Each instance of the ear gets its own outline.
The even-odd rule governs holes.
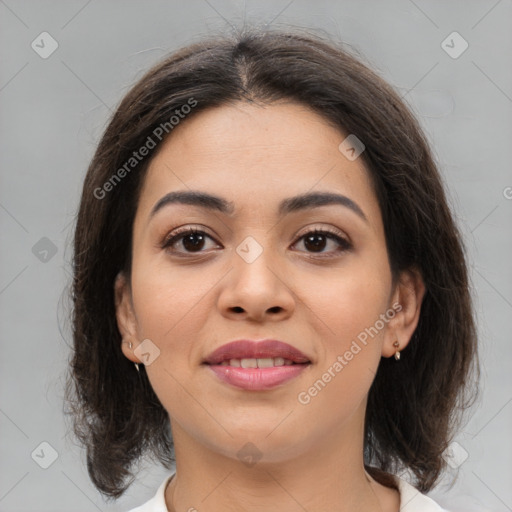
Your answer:
[[[425,285],[420,272],[416,268],[412,268],[401,273],[392,295],[390,310],[394,310],[395,314],[392,318],[388,315],[389,320],[382,349],[382,357],[391,357],[398,351],[403,350],[408,344],[417,326],[419,320],[422,302],[426,291]],[[395,341],[398,341],[399,347],[394,346]]]
[[[134,355],[134,351],[138,344],[137,329],[137,324],[132,301],[130,285],[124,273],[120,272],[116,277],[114,285],[114,289],[116,316],[118,328],[122,337],[121,349],[124,355],[133,362],[140,363],[140,360]]]

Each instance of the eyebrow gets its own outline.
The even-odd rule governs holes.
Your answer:
[[[340,205],[348,208],[358,215],[362,219],[368,223],[368,219],[358,204],[346,196],[339,194],[328,192],[311,192],[284,199],[280,203],[278,209],[278,216],[282,217],[287,214],[311,208],[315,208],[330,205]],[[171,192],[162,197],[155,205],[151,211],[150,216],[150,220],[158,211],[167,206],[173,204],[183,204],[190,205],[214,211],[218,211],[224,214],[232,216],[235,210],[234,203],[221,197],[204,192],[203,191],[177,191]]]

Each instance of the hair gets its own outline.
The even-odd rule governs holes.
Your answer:
[[[428,143],[415,117],[392,87],[342,45],[325,37],[293,31],[245,29],[232,36],[213,36],[176,51],[148,71],[125,95],[110,119],[85,176],[74,235],[72,298],[73,305],[72,322],[73,342],[65,398],[75,434],[87,451],[87,468],[94,486],[109,499],[119,498],[135,479],[132,465],[148,452],[170,470],[175,462],[169,416],[151,387],[143,364],[139,374],[121,351],[121,337],[116,320],[113,283],[119,272],[131,273],[132,231],[141,186],[150,161],[170,134],[169,119],[187,104],[197,103],[182,122],[204,110],[236,102],[260,102],[266,106],[281,100],[293,101],[312,109],[343,133],[356,135],[366,145],[361,157],[371,178],[382,215],[391,271],[394,280],[401,271],[414,268],[420,272],[426,287],[418,324],[398,364],[390,358],[382,358],[369,392],[364,426],[364,461],[367,471],[381,484],[397,488],[393,475],[403,470],[413,474],[415,486],[424,493],[433,488],[446,466],[443,456],[466,410],[478,396],[479,369],[476,332],[464,245],[449,208],[444,187]],[[134,165],[133,153],[147,143],[149,137],[157,144],[149,156]],[[157,127],[167,127],[161,141],[155,135]]]

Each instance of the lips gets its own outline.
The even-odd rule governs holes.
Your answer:
[[[261,341],[245,340],[237,340],[223,345],[212,352],[203,362],[203,364],[214,365],[219,365],[224,361],[248,359],[256,359],[279,358],[287,359],[297,364],[310,363],[309,358],[299,350],[292,346],[279,340],[266,339]]]
[[[309,370],[311,366],[311,362],[307,356],[294,347],[282,341],[265,339],[260,341],[239,340],[223,345],[210,354],[203,363],[211,374],[224,383],[230,386],[247,391],[253,392],[268,391],[286,384]]]

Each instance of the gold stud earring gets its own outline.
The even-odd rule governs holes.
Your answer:
[[[396,350],[394,356],[396,361],[400,360],[400,351]],[[394,348],[395,346],[398,350],[399,345],[400,347],[398,340],[396,340],[393,344]]]

